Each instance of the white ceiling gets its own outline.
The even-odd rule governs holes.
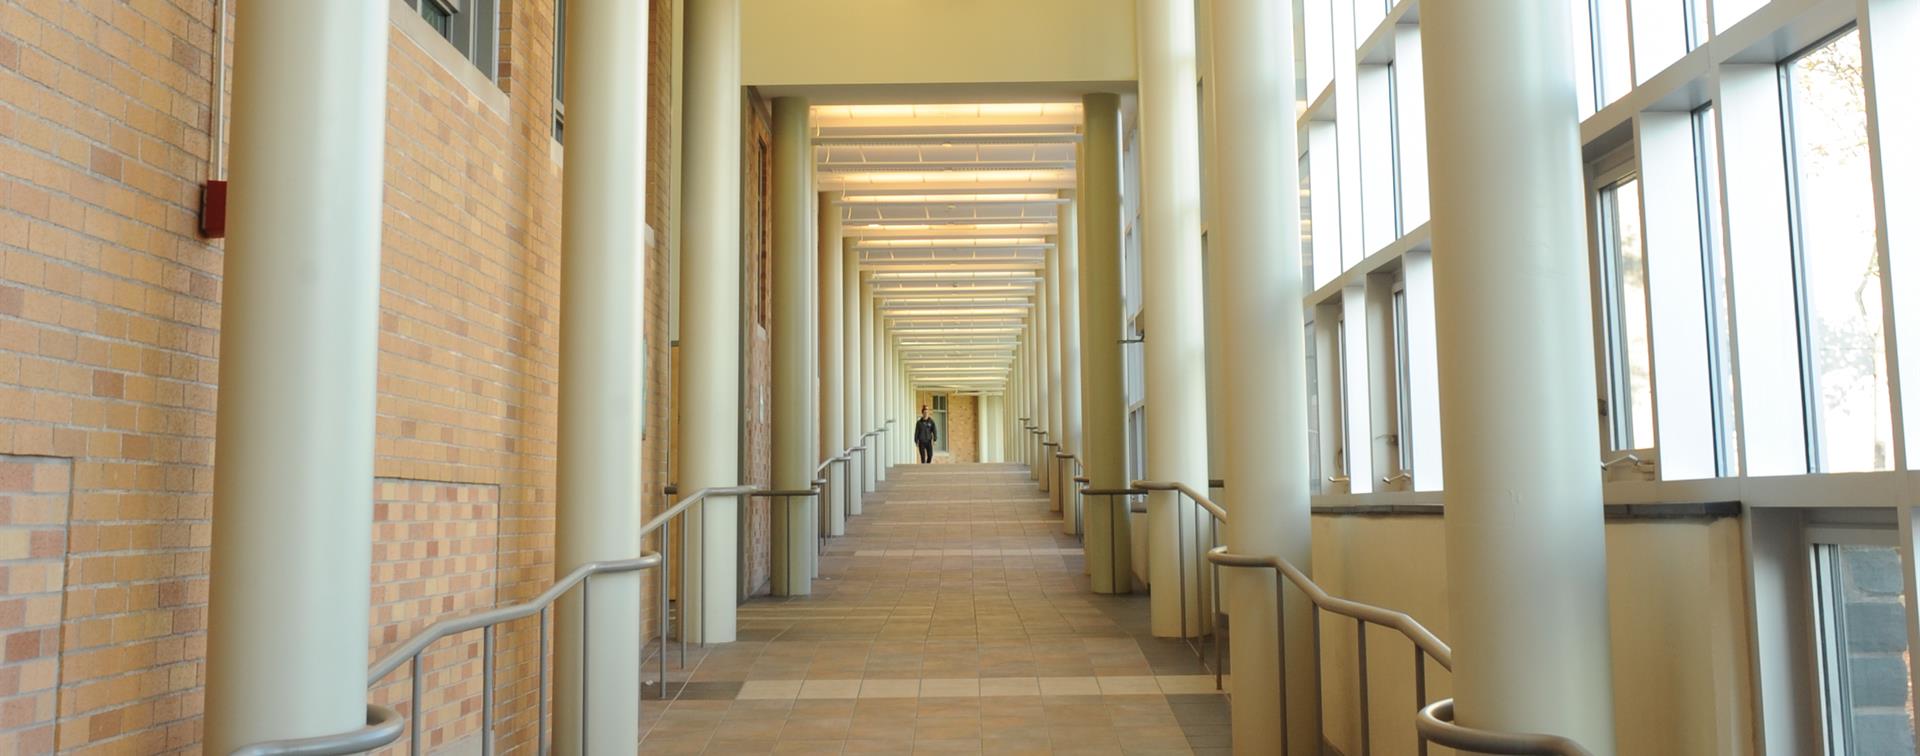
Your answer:
[[[1079,103],[1013,103],[1005,104],[821,106],[811,110],[818,181],[823,190],[845,192],[841,208],[845,232],[859,251],[862,269],[873,276],[875,295],[887,333],[902,353],[915,386],[924,389],[998,394],[1005,387],[1015,346],[1031,312],[1047,254],[1052,254],[1063,190],[1072,187],[1081,113]]]

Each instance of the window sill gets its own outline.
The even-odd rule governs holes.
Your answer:
[[[490,110],[502,119],[509,119],[509,96],[425,21],[415,9],[408,6],[404,0],[390,0],[390,14],[394,28],[423,51]]]

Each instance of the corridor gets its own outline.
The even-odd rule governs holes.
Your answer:
[[[740,608],[740,642],[689,652],[686,670],[670,670],[675,697],[666,707],[650,700],[642,709],[645,753],[1229,753],[1228,708],[1212,677],[1180,640],[1151,637],[1146,594],[1100,596],[1089,591],[1079,542],[1060,533],[1060,519],[1021,466],[994,464],[898,465],[841,538],[829,540],[812,597],[753,599]]]

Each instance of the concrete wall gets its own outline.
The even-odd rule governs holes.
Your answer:
[[[1608,583],[1618,751],[1623,754],[1746,754],[1752,751],[1751,681],[1748,670],[1746,592],[1739,520],[1731,518],[1714,520],[1617,520],[1607,524]],[[1331,594],[1404,611],[1446,640],[1450,638],[1443,521],[1438,516],[1314,516],[1314,577]],[[1372,628],[1369,637],[1371,738],[1375,753],[1414,752],[1412,654],[1410,645],[1394,631]],[[1323,687],[1328,739],[1345,753],[1356,753],[1359,740],[1354,622],[1322,615]],[[1427,679],[1429,700],[1452,696],[1449,674],[1430,664]]]
[[[744,81],[753,86],[1071,82],[1132,82],[1136,77],[1134,3],[1114,0],[743,0],[742,40]]]

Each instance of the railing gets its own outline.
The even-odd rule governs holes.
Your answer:
[[[536,752],[545,753],[548,728],[546,705],[549,676],[548,653],[552,605],[577,586],[580,590],[582,619],[588,616],[593,576],[661,568],[658,614],[660,633],[658,695],[666,696],[666,643],[671,634],[666,587],[671,580],[670,523],[683,517],[694,506],[713,496],[798,496],[799,492],[767,491],[751,486],[702,488],[652,519],[641,530],[641,538],[659,532],[658,550],[630,559],[583,563],[531,601],[436,622],[373,664],[367,677],[370,689],[405,664],[412,668],[411,693],[414,724],[409,733],[405,720],[392,708],[370,704],[366,727],[333,735],[254,743],[236,750],[234,756],[335,756],[364,752],[394,743],[405,733],[409,734],[408,754],[424,754],[418,707],[424,699],[422,657],[435,642],[476,630],[483,634],[483,684],[481,754],[494,754],[495,686],[494,641],[498,625],[527,617],[539,616],[536,712]],[[587,688],[592,665],[582,664],[580,678],[583,695]],[[588,649],[589,623],[580,622],[581,649]],[[582,742],[588,728],[587,709],[581,709]],[[685,637],[681,632],[681,668],[685,666]],[[684,550],[688,531],[683,525],[679,530]]]
[[[1075,453],[1062,451],[1053,455],[1053,470],[1049,473],[1054,476],[1061,499],[1063,521],[1073,522],[1072,534],[1084,544],[1081,492],[1079,485],[1067,486],[1067,482],[1080,482],[1081,475],[1084,470],[1082,462]],[[1070,472],[1067,468],[1070,461],[1073,468]]]
[[[1291,582],[1310,601],[1317,664],[1323,611],[1355,620],[1361,756],[1371,754],[1367,627],[1370,623],[1397,631],[1413,645],[1418,753],[1425,756],[1431,743],[1475,753],[1550,756],[1590,756],[1589,751],[1563,736],[1491,732],[1452,724],[1453,700],[1427,701],[1426,673],[1428,659],[1450,672],[1452,668],[1451,650],[1445,643],[1405,613],[1331,596],[1288,561],[1275,556],[1253,556],[1230,553],[1225,546],[1214,546],[1205,557],[1215,565],[1233,568],[1270,569],[1276,572],[1275,593],[1280,730],[1288,733],[1286,628],[1284,586]],[[1283,734],[1280,754],[1286,756],[1288,745]],[[1225,511],[1215,511],[1216,517],[1225,522]]]
[[[1121,592],[1120,585],[1124,582],[1130,586],[1132,575],[1120,569],[1117,535],[1122,517],[1133,511],[1133,497],[1145,495],[1146,491],[1137,488],[1105,489],[1092,489],[1090,477],[1083,474],[1074,478],[1079,496],[1097,496],[1106,498],[1105,508],[1108,516],[1108,550],[1109,571],[1115,593]],[[1084,535],[1081,540],[1085,542]]]
[[[1208,627],[1190,629],[1187,619],[1187,593],[1186,577],[1189,565],[1184,557],[1178,560],[1181,630],[1182,639],[1206,667],[1206,648],[1209,641],[1213,644],[1215,658],[1210,670],[1216,674],[1216,689],[1223,689],[1224,667],[1224,645],[1219,633],[1225,615],[1220,600],[1218,566],[1207,564],[1206,553],[1194,548],[1193,569],[1197,587],[1211,604],[1212,616]],[[1149,491],[1171,492],[1193,501],[1196,505],[1185,518],[1176,509],[1175,516],[1177,542],[1183,555],[1188,549],[1188,525],[1197,538],[1202,532],[1202,511],[1210,515],[1204,522],[1209,548],[1220,546],[1219,526],[1226,522],[1227,512],[1206,496],[1183,483],[1166,481],[1136,481],[1129,484],[1134,488]],[[1210,571],[1209,582],[1200,586],[1201,575]]]

